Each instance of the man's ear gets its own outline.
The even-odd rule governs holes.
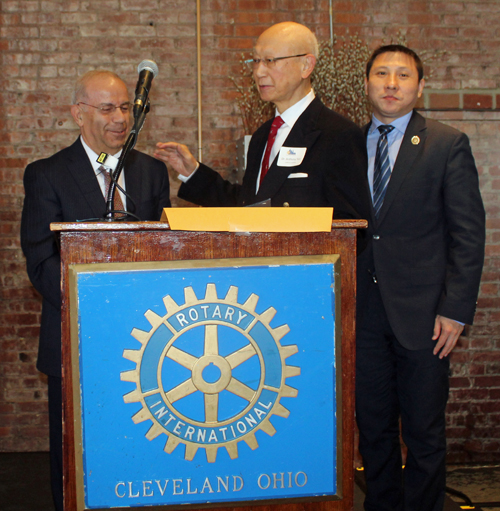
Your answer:
[[[71,114],[74,120],[80,128],[83,124],[83,117],[81,108],[77,105],[72,105],[71,108]]]
[[[305,63],[304,64],[302,72],[302,78],[305,79],[309,77],[313,71],[316,63],[316,58],[315,56],[311,54],[307,54],[304,58]]]
[[[422,78],[419,83],[418,88],[418,98],[420,98],[422,94],[425,84],[425,80]]]

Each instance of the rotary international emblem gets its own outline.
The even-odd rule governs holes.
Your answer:
[[[272,306],[259,315],[255,310],[259,297],[253,293],[242,305],[238,303],[238,287],[231,286],[223,300],[218,298],[215,284],[207,284],[205,298],[199,300],[191,286],[184,289],[185,305],[179,305],[168,295],[163,300],[167,313],[163,318],[149,309],[145,314],[152,327],[149,332],[134,328],[131,334],[142,346],[136,350],[124,350],[123,357],[135,363],[136,369],[121,373],[121,380],[135,383],[136,389],[123,396],[126,403],[142,403],[142,409],[131,418],[135,424],[151,419],[153,423],[146,436],[150,441],[164,432],[168,438],[164,450],[171,454],[179,444],[185,444],[185,460],[192,460],[200,447],[205,449],[208,462],[215,462],[219,447],[225,447],[231,459],[238,458],[238,442],[243,441],[252,449],[258,448],[255,432],[261,430],[272,436],[276,431],[269,419],[273,415],[288,418],[289,412],[280,402],[281,397],[296,397],[298,391],[285,383],[286,379],[300,374],[300,367],[286,365],[286,359],[299,351],[296,345],[281,346],[280,340],[290,331],[287,324],[272,329],[270,323],[277,312]]]

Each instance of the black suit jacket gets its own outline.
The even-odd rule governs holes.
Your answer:
[[[485,214],[479,188],[477,171],[467,136],[459,131],[414,112],[406,131],[399,151],[378,220],[374,218],[373,209],[368,233],[369,245],[358,260],[358,321],[367,305],[364,299],[371,274],[376,274],[385,309],[394,333],[401,344],[410,349],[421,349],[435,345],[432,340],[434,321],[437,314],[468,324],[473,321],[484,256],[485,230]],[[363,130],[368,132],[369,124]]]
[[[40,338],[37,369],[51,376],[60,376],[61,371],[60,258],[56,240],[50,229],[50,223],[102,218],[105,212],[105,201],[94,171],[79,138],[75,143],[50,157],[27,165],[24,177],[25,195],[21,227],[21,245],[26,258],[28,275],[35,288],[43,296]],[[163,207],[170,207],[168,173],[164,164],[153,158],[137,151],[132,151],[126,161],[124,170],[127,195],[132,196],[133,202],[127,199],[127,209],[143,220],[159,220]]]
[[[191,202],[205,206],[244,206],[253,204],[270,198],[272,206],[308,207],[334,206],[334,218],[369,218],[369,193],[365,176],[367,163],[365,141],[361,131],[355,124],[324,106],[316,97],[299,118],[293,127],[284,144],[287,147],[308,148],[301,164],[294,167],[280,167],[276,157],[256,194],[256,184],[261,161],[271,126],[272,119],[265,123],[253,134],[248,153],[247,167],[242,184],[232,184],[222,179],[218,173],[202,164],[188,182],[181,185],[178,196]],[[307,177],[289,178],[289,174],[306,173]]]

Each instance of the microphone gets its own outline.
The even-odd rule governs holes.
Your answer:
[[[138,114],[143,111],[147,102],[150,89],[153,78],[158,74],[158,66],[153,60],[144,60],[139,64],[138,69],[139,77],[135,91],[134,110],[134,117],[137,117]]]

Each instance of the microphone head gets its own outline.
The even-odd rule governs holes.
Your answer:
[[[154,61],[150,60],[144,60],[139,64],[138,69],[138,74],[140,74],[143,70],[147,70],[153,73],[153,77],[156,77],[158,73],[158,67],[156,63]]]

